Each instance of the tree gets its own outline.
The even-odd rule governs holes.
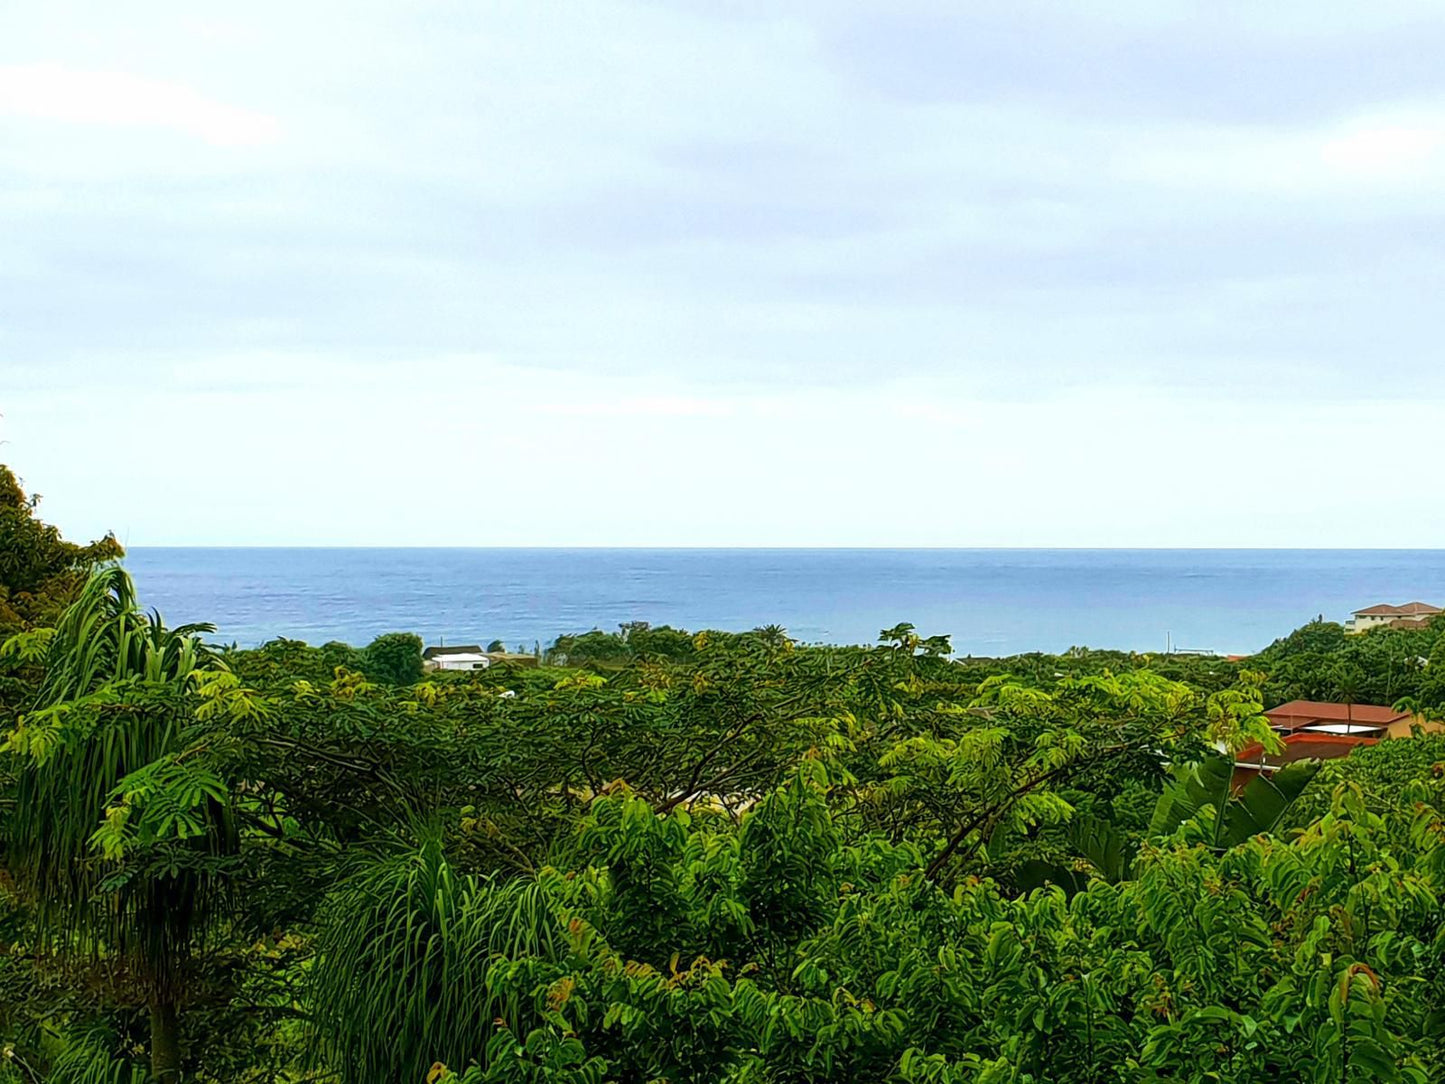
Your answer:
[[[650,657],[682,660],[691,657],[695,652],[694,638],[690,633],[665,625],[653,627],[637,622],[626,638],[626,644],[636,658]]]
[[[422,641],[416,634],[399,632],[380,635],[366,647],[362,654],[362,668],[367,675],[378,681],[397,686],[411,685],[421,680],[423,674]]]
[[[322,1043],[323,1066],[335,1069],[346,1084],[370,1084],[381,1081],[424,1081],[429,1066],[440,1060],[461,1065],[481,1058],[499,1022],[518,1029],[530,1018],[530,999],[489,987],[487,976],[494,960],[555,959],[565,952],[564,924],[557,920],[544,887],[531,880],[498,881],[478,878],[453,868],[434,835],[413,851],[364,858],[336,892],[318,943],[309,1003]]]
[[[926,872],[938,877],[982,855],[996,864],[1003,856],[1004,844],[1068,822],[1075,813],[1065,790],[1102,777],[1130,775],[1162,779],[1166,759],[1196,754],[1207,740],[1223,740],[1235,745],[1270,733],[1261,710],[1255,677],[1208,697],[1148,671],[1062,679],[1046,691],[1001,674],[983,681],[971,703],[943,705],[920,717],[920,732],[900,737],[877,758],[886,774],[862,791],[869,813],[895,834],[935,839],[939,847]],[[906,633],[892,638],[912,660]]]
[[[73,601],[94,567],[124,555],[112,534],[83,547],[63,540],[57,528],[41,522],[35,515],[39,496],[27,497],[11,469],[0,464],[0,640],[22,630],[53,625],[67,605]]]
[[[939,657],[949,654],[951,650],[950,637],[939,635],[923,638],[916,633],[915,626],[905,621],[889,629],[881,630],[879,634],[879,641],[894,651],[911,655],[921,652],[924,656]]]
[[[1332,677],[1339,696],[1346,704],[1346,733],[1353,731],[1353,707],[1357,700],[1362,683],[1363,675],[1359,667],[1346,660],[1340,660],[1333,669]]]
[[[183,747],[190,706],[187,686],[193,674],[221,669],[219,658],[198,640],[210,626],[165,627],[159,615],[139,612],[130,578],[116,566],[96,572],[45,643],[45,675],[36,706],[9,735],[4,748],[18,757],[15,811],[5,828],[5,858],[12,878],[39,918],[42,938],[58,953],[78,960],[111,959],[110,982],[127,985],[143,997],[151,1016],[151,1071],[160,1084],[179,1081],[181,1055],[179,1015],[195,946],[219,907],[224,890],[216,860],[235,848],[234,828],[219,780],[172,758]],[[139,782],[147,774],[192,797],[169,818],[165,844],[127,864],[101,840],[123,830],[132,813]]]
[[[44,523],[35,516],[39,497],[27,497],[10,468],[0,465],[0,645],[17,633],[50,628],[78,594],[93,568],[122,556],[123,550],[111,535],[83,547],[63,540],[56,528]],[[0,659],[0,725],[7,723],[18,709],[32,698],[39,671],[33,664],[34,653],[15,651]],[[0,792],[3,792],[3,774],[0,770]]]
[[[595,629],[579,635],[563,635],[558,637],[547,651],[547,659],[560,665],[583,666],[602,665],[612,667],[623,665],[632,660],[633,652],[622,636]]]
[[[1334,622],[1325,622],[1321,616],[1283,637],[1276,640],[1256,656],[1257,661],[1271,661],[1301,654],[1326,654],[1340,650],[1348,644],[1349,638],[1343,626]]]

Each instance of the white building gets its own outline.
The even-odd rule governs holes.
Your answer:
[[[477,645],[427,647],[423,653],[424,670],[465,671],[487,669],[493,660]]]
[[[1350,621],[1345,624],[1346,631],[1352,633],[1363,632],[1375,627],[1392,626],[1408,628],[1419,628],[1442,612],[1442,608],[1419,602],[1412,602],[1401,606],[1382,604],[1355,611]]]

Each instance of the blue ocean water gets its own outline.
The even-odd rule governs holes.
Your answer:
[[[318,643],[334,639],[362,645],[384,631],[415,631],[428,642],[546,644],[558,635],[639,620],[688,628],[746,629],[775,622],[807,642],[870,643],[882,628],[909,620],[925,635],[949,633],[959,654],[998,655],[1083,645],[1138,650],[1203,649],[1227,653],[1250,653],[1318,615],[1343,621],[1352,610],[1379,602],[1427,601],[1445,605],[1445,550],[1394,550],[506,549],[134,548],[125,559],[146,605],[159,608],[170,622],[209,620],[218,626],[218,639],[250,646],[280,635]]]

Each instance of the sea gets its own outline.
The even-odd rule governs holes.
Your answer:
[[[908,621],[923,635],[948,634],[958,655],[998,656],[1082,646],[1144,651],[1177,650],[1248,654],[1316,617],[1343,622],[1352,611],[1380,602],[1445,602],[1445,550],[803,549],[246,548],[136,548],[125,559],[146,608],[157,608],[170,623],[210,621],[217,641],[252,647],[275,637],[363,645],[386,631],[415,631],[429,644],[505,644],[510,650],[548,644],[558,636],[641,621],[683,628],[742,630],[775,623],[803,642],[843,644],[875,643],[881,630]]]

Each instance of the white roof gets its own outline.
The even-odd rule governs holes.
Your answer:
[[[451,661],[472,662],[491,661],[489,655],[466,652],[448,653],[433,654],[431,662],[440,660]]]

